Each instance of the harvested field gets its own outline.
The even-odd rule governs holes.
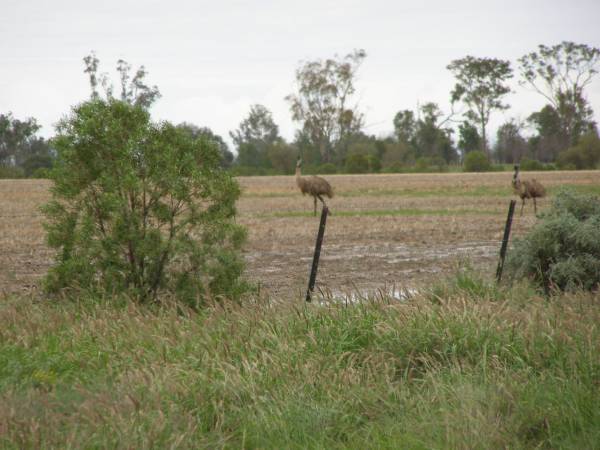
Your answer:
[[[514,197],[510,188],[511,172],[478,174],[326,175],[337,195],[328,203],[332,213],[328,221],[317,283],[323,291],[342,292],[388,288],[415,288],[453,270],[459,262],[467,259],[475,266],[493,274],[509,200]],[[245,251],[249,278],[260,284],[263,291],[282,298],[301,295],[306,286],[319,219],[312,216],[313,198],[301,196],[291,176],[239,177],[243,193],[238,205],[238,221],[248,228],[249,238]],[[45,245],[40,207],[49,197],[49,182],[44,180],[0,180],[0,292],[25,293],[36,290],[52,259],[52,254]],[[523,173],[523,179],[535,177],[547,187],[550,197],[562,186],[600,194],[600,171],[565,172]],[[527,204],[523,217],[519,216],[519,204],[513,225],[513,236],[525,233],[535,222],[532,204]],[[538,204],[542,212],[551,200],[544,198]]]

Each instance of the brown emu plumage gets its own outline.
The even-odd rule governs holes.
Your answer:
[[[515,171],[513,177],[512,185],[515,192],[522,200],[521,216],[523,215],[523,211],[526,197],[532,199],[534,204],[534,212],[537,214],[536,198],[540,198],[546,196],[546,191],[542,184],[535,179],[521,181],[519,173],[519,164],[514,166]]]
[[[296,183],[303,195],[310,194],[314,199],[314,214],[316,217],[316,212],[317,198],[326,206],[323,196],[331,198],[335,195],[330,184],[324,179],[318,176],[302,177],[301,174],[301,160],[298,160],[296,168]]]

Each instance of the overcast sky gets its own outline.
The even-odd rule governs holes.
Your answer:
[[[381,135],[392,132],[392,119],[399,109],[415,109],[418,103],[437,102],[443,111],[449,111],[449,97],[454,81],[446,66],[453,60],[467,55],[508,59],[516,69],[516,58],[537,49],[538,44],[553,45],[565,40],[600,47],[600,0],[494,1],[433,0],[413,2],[397,1],[257,0],[253,1],[121,0],[0,0],[0,113],[11,111],[18,118],[35,117],[42,126],[43,136],[53,135],[53,124],[73,106],[89,96],[89,83],[83,71],[82,58],[94,50],[101,62],[100,71],[107,71],[116,79],[115,63],[120,57],[135,66],[144,65],[149,73],[147,81],[158,86],[163,96],[152,109],[153,117],[178,123],[184,121],[208,127],[229,140],[228,132],[236,128],[255,102],[270,108],[283,136],[291,140],[297,125],[292,122],[285,96],[294,90],[294,74],[299,61],[343,55],[357,48],[364,48],[368,55],[357,76],[357,99],[366,115],[367,133]],[[515,92],[506,98],[513,108],[492,114],[491,132],[511,116],[523,120],[544,104],[542,97],[519,86],[517,75],[511,84]],[[600,122],[600,76],[587,88],[587,96],[595,112],[595,120]]]

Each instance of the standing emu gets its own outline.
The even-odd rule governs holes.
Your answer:
[[[334,194],[331,185],[324,179],[318,176],[304,177],[301,176],[301,170],[302,160],[299,158],[297,162],[295,175],[296,179],[296,183],[303,195],[308,194],[314,197],[314,215],[316,215],[317,198],[326,206],[322,196],[327,196],[328,198],[332,198]]]
[[[537,214],[536,198],[544,197],[546,194],[545,188],[538,181],[534,179],[523,181],[520,180],[519,171],[519,166],[518,164],[514,166],[515,171],[513,176],[512,185],[515,192],[522,200],[521,217],[523,214],[523,210],[526,198],[530,198],[533,200],[534,208],[534,212]]]

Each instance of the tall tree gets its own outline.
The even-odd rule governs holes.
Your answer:
[[[415,145],[418,157],[427,157],[432,158],[439,157],[444,159],[448,163],[455,161],[457,155],[452,143],[452,129],[442,127],[445,121],[439,121],[443,114],[437,104],[429,101],[420,107],[421,117],[418,119],[415,136]]]
[[[366,52],[361,49],[351,52],[342,58],[336,57],[329,59],[304,62],[296,72],[296,79],[298,86],[298,92],[287,96],[286,99],[290,104],[293,120],[301,123],[304,133],[310,138],[312,145],[319,149],[323,162],[330,162],[338,147],[346,142],[348,137],[360,131],[363,125],[363,115],[359,112],[356,104],[351,104],[352,96],[355,92],[354,83],[357,71],[366,56]]]
[[[590,129],[593,112],[585,97],[584,90],[598,72],[600,61],[600,48],[565,41],[551,47],[543,45],[538,45],[538,51],[527,54],[518,60],[522,77],[521,84],[530,86],[546,99],[559,117],[561,143],[564,148],[575,144],[580,136]]]
[[[268,151],[275,143],[281,140],[278,126],[274,121],[271,112],[265,107],[259,104],[251,105],[250,114],[240,123],[239,128],[229,133],[236,147],[238,155],[238,164],[247,166],[258,167],[268,165]]]
[[[530,115],[527,119],[528,123],[535,128],[537,134],[531,137],[529,140],[530,151],[538,160],[546,162],[556,161],[560,152],[566,148],[566,141],[561,131],[561,120],[558,113],[550,104],[544,106],[541,110]]]
[[[35,136],[41,127],[34,118],[28,118],[24,120],[20,120],[13,117],[12,112],[5,114],[0,114],[0,164],[5,165],[10,165],[14,164],[20,166],[29,158],[36,156],[50,157],[50,149],[47,142],[43,138]]]
[[[470,122],[466,120],[459,124],[459,135],[458,148],[461,150],[463,158],[468,152],[475,151],[482,149],[481,142],[481,138],[477,129],[477,127]]]
[[[527,142],[521,134],[521,124],[514,120],[509,120],[500,126],[497,132],[497,136],[496,143],[494,148],[496,157],[499,162],[506,163],[518,163],[525,155],[527,151]]]
[[[147,109],[161,96],[157,86],[149,86],[145,83],[145,79],[147,72],[143,65],[139,67],[132,77],[131,72],[132,66],[125,61],[120,59],[117,63],[117,71],[119,74],[121,91],[120,96],[121,100],[134,106],[138,106]],[[98,73],[100,61],[93,51],[89,55],[83,58],[85,66],[84,73],[88,73],[91,90],[91,97],[95,99],[99,98],[98,85],[102,85],[107,99],[113,99],[113,95],[114,87],[107,73]]]
[[[394,118],[393,121],[395,135],[398,141],[407,144],[414,145],[415,133],[416,135],[417,122],[413,111],[409,110],[402,110],[397,113]]]
[[[197,139],[204,138],[216,145],[218,147],[221,158],[220,165],[224,168],[230,167],[234,157],[227,144],[220,135],[216,134],[209,127],[199,127],[190,123],[184,122],[176,126],[188,133],[192,139]]]
[[[470,55],[464,58],[452,61],[447,67],[456,77],[457,82],[451,94],[452,103],[462,101],[469,108],[465,115],[470,121],[479,124],[483,150],[489,155],[488,144],[486,129],[492,111],[508,109],[508,105],[501,102],[502,97],[510,92],[510,88],[505,83],[513,76],[509,61],[492,58],[477,58]]]

